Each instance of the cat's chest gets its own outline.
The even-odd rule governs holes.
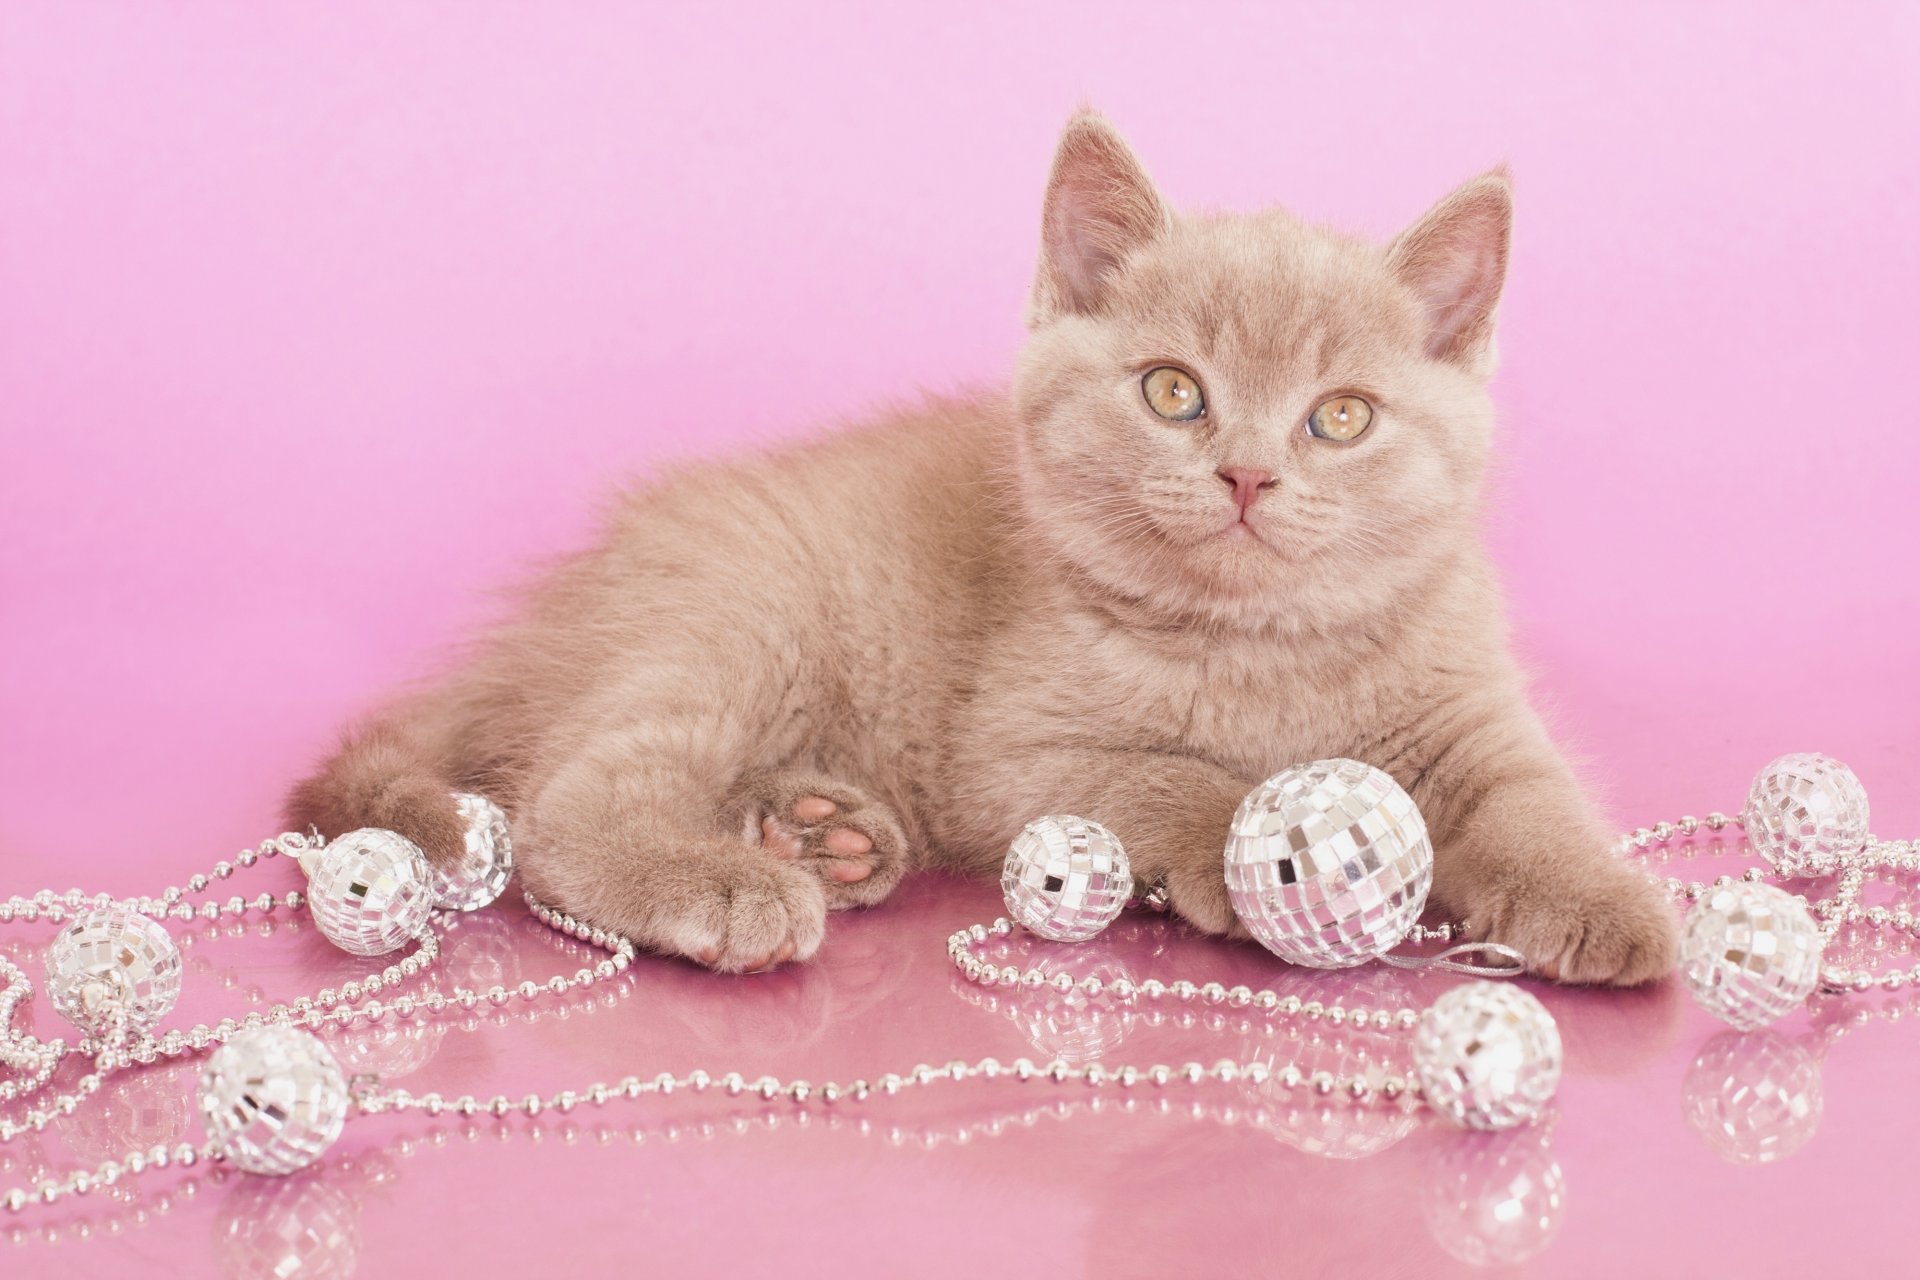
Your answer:
[[[1245,777],[1262,777],[1286,763],[1340,753],[1368,735],[1382,713],[1380,683],[1340,661],[1337,652],[1303,649],[1279,640],[1172,634],[1141,635],[1112,630],[1090,638],[1081,662],[1063,665],[1057,677],[1079,685],[1075,701],[1112,737],[1151,749],[1201,756]]]

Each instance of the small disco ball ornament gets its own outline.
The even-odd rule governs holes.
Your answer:
[[[228,1160],[247,1172],[271,1175],[291,1174],[319,1159],[340,1135],[350,1105],[346,1078],[333,1054],[319,1038],[298,1027],[271,1025],[241,1032],[212,1053],[201,1076],[199,1105],[206,1131]]]
[[[1754,780],[1742,815],[1745,829],[1754,849],[1780,872],[1795,875],[1811,863],[1818,863],[1859,850],[1868,840],[1869,807],[1866,789],[1851,769],[1839,761],[1819,753],[1797,753],[1779,757],[1761,770]]]
[[[1421,1016],[1411,1048],[1415,1069],[1428,1104],[1439,1114],[1461,1126],[1481,1130],[1507,1129],[1536,1120],[1554,1095],[1561,1074],[1562,1045],[1554,1018],[1533,995],[1506,982],[1471,981],[1443,993]]]
[[[1034,933],[1054,941],[1079,942],[1093,938],[1119,915],[1132,893],[1133,881],[1122,843],[1100,823],[1069,815],[1052,815],[1028,823],[1011,843],[1000,881],[1009,917]]]
[[[503,891],[513,870],[512,846],[504,811],[492,801],[478,794],[457,792],[452,794],[465,825],[463,849],[453,866],[431,865],[430,872],[436,906],[444,910],[473,911],[491,904]]]
[[[1234,817],[1225,851],[1225,879],[1236,915],[1265,947],[1291,963],[1324,969],[1359,965],[1396,947],[1422,914],[1431,885],[1433,852],[1425,823],[1412,798],[1385,772],[1355,760],[1333,759],[1289,767],[1271,777],[1244,799]]]
[[[130,1031],[147,1032],[172,1010],[180,994],[183,963],[175,942],[161,925],[141,914],[117,906],[90,910],[76,917],[56,935],[45,957],[45,988],[55,1008],[67,1020],[90,1035],[103,1029],[113,1008],[124,1009]]]
[[[1778,887],[1743,881],[1717,887],[1689,911],[1682,925],[1680,948],[1682,975],[1697,1004],[1741,1031],[1765,1026],[1801,1006],[1818,985],[1824,947],[1820,925],[1803,899]]]
[[[351,954],[369,957],[389,953],[406,944],[424,929],[435,904],[430,871],[422,850],[405,838],[388,830],[368,828],[353,831],[309,852],[301,858],[309,878],[308,905],[317,925],[330,941]]]

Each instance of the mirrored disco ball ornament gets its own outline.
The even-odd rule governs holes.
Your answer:
[[[436,905],[431,876],[424,854],[415,844],[394,832],[369,828],[353,831],[303,854],[300,861],[309,878],[308,905],[317,925],[330,942],[353,955],[372,956],[390,953],[421,933]]]
[[[1859,850],[1868,840],[1869,805],[1865,787],[1847,765],[1819,753],[1794,753],[1778,758],[1761,770],[1754,780],[1743,813],[1744,826],[1754,849],[1781,873],[1796,874],[1810,862],[1821,862]]]
[[[486,798],[476,794],[455,792],[453,796],[465,826],[463,849],[457,862],[449,867],[429,865],[436,906],[446,910],[471,911],[486,907],[499,897],[511,876],[513,865],[512,846],[504,810]]]
[[[1517,987],[1500,982],[1472,981],[1447,991],[1424,1012],[1416,1028],[1412,1051],[1415,1069],[1428,1104],[1443,1117],[1471,1129],[1500,1130],[1534,1121],[1553,1097],[1561,1074],[1562,1045],[1554,1018],[1534,996]]]
[[[272,1175],[290,1174],[318,1160],[339,1136],[350,1108],[347,1080],[329,1048],[313,1034],[296,1027],[273,1025],[241,1032],[212,1053],[201,1078],[199,1104],[206,1131],[233,1164],[247,1172]]]
[[[1681,933],[1681,967],[1687,987],[1701,1007],[1738,1029],[1749,1030],[1768,1024],[1801,1006],[1818,985],[1824,946],[1820,925],[1802,898],[1772,885],[1738,882],[1715,888],[1686,914]]]
[[[1126,855],[1120,841],[1100,823],[1069,815],[1052,815],[1028,823],[1012,842],[1000,880],[1009,917],[1038,935],[1055,941],[1078,942],[1093,938],[1119,915],[1131,895],[1133,884]]]
[[[73,1025],[90,1034],[105,1028],[108,1012],[117,1007],[125,1010],[130,1031],[150,1031],[174,1006],[180,993],[183,962],[175,943],[162,926],[145,916],[116,906],[89,911],[76,917],[56,935],[45,957],[45,989],[56,1010]]]
[[[1225,852],[1225,878],[1235,913],[1261,943],[1288,962],[1324,969],[1357,966],[1390,950],[1403,939],[1423,911],[1432,880],[1433,851],[1424,821],[1411,797],[1385,772],[1360,762],[1335,758],[1291,767],[1274,775],[1247,796],[1234,816]]]

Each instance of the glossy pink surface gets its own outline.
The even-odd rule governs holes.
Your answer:
[[[1015,348],[1045,165],[1060,120],[1084,96],[1112,114],[1177,203],[1291,207],[1381,237],[1496,159],[1515,169],[1521,217],[1496,390],[1507,425],[1495,540],[1539,684],[1622,825],[1737,805],[1755,768],[1788,749],[1834,752],[1865,777],[1883,834],[1920,832],[1920,592],[1914,298],[1920,295],[1920,17],[1906,4],[1220,8],[1195,15],[1123,0],[986,14],[975,6],[216,6],[12,5],[0,14],[0,889],[155,889],[275,830],[279,795],[343,720],[488,616],[479,592],[586,535],[592,502],[620,473],[801,431],[914,389],[999,381]],[[131,1194],[0,1221],[0,1274],[297,1274],[526,1274],[564,1260],[668,1274],[1288,1273],[1432,1277],[1507,1262],[1549,1273],[1772,1275],[1909,1260],[1900,1160],[1920,1136],[1909,1085],[1916,1033],[1882,1018],[1834,1044],[1839,1006],[1733,1041],[1669,986],[1632,995],[1544,991],[1568,1037],[1568,1075],[1552,1126],[1495,1142],[1221,1090],[1113,1095],[985,1083],[815,1114],[681,1097],[505,1126],[380,1119],[356,1123],[326,1166],[287,1182],[137,1180]],[[998,910],[992,886],[915,881],[883,910],[838,920],[815,967],[731,980],[659,960],[567,1014],[445,1027],[356,1050],[410,1089],[520,1093],[701,1065],[824,1080],[979,1056],[1092,1051],[1128,1062],[1316,1052],[1261,1028],[1188,1029],[957,984],[944,965],[945,934]],[[1312,975],[1129,916],[1121,937],[1041,956],[1388,1003],[1426,1001],[1438,980]],[[185,1017],[218,1017],[355,972],[296,918],[265,936],[194,941]],[[0,1184],[185,1122],[186,1075],[149,1071],[45,1141],[0,1146]],[[575,969],[577,947],[504,910],[460,922],[449,969],[516,979]],[[1778,1126],[1729,1078],[1771,1082],[1793,1103]],[[45,930],[8,926],[0,945],[34,953]],[[1498,1189],[1540,1187],[1510,1220]]]

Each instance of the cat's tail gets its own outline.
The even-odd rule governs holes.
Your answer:
[[[400,720],[386,720],[349,732],[339,747],[314,774],[294,786],[285,809],[292,830],[306,831],[311,826],[330,839],[359,828],[374,827],[395,831],[421,847],[432,861],[445,863],[457,858],[464,846],[464,824],[452,795],[456,788],[447,756],[417,730]]]

